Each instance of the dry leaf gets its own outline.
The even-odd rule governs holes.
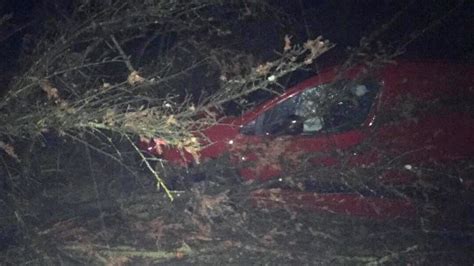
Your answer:
[[[210,218],[218,214],[222,214],[224,211],[228,209],[229,198],[227,194],[230,190],[225,190],[227,191],[222,192],[217,195],[211,196],[204,195],[200,200],[199,205],[197,212],[203,217]]]
[[[227,248],[231,248],[235,247],[240,248],[242,247],[242,243],[238,241],[226,240],[222,243],[222,245],[223,247],[227,249]]]
[[[176,259],[183,259],[185,255],[184,252],[180,251],[176,251],[176,255],[175,253]]]
[[[308,50],[310,51],[310,53],[307,57],[304,62],[306,64],[311,64],[316,57],[327,51],[330,47],[329,47],[327,42],[322,41],[322,36],[320,36],[313,40],[308,40],[308,41],[304,43],[303,47]]]
[[[104,124],[112,126],[115,124],[116,114],[114,110],[109,108],[110,109],[107,109],[105,114],[103,118],[103,120]]]
[[[112,256],[110,257],[109,257],[107,262],[106,263],[107,266],[122,266],[129,265],[131,261],[132,260],[128,257],[124,256]]]
[[[163,152],[162,146],[168,145],[167,144],[167,142],[160,138],[153,138],[153,140],[154,144],[153,149],[156,153],[156,154],[161,155]]]
[[[19,157],[16,154],[14,148],[11,144],[4,143],[3,141],[0,141],[0,149],[1,149],[8,155],[18,161],[19,161]]]
[[[103,91],[110,89],[112,87],[110,83],[104,82],[102,86],[101,85],[100,90],[105,90]]]
[[[267,63],[259,65],[255,70],[257,74],[261,76],[265,76],[265,75],[269,74],[270,70],[273,65],[272,63],[268,62]]]
[[[46,92],[48,99],[48,100],[52,100],[56,103],[60,101],[61,100],[59,96],[58,89],[54,87],[53,86],[49,81],[45,80],[44,80],[40,82],[40,85],[43,91]]]
[[[186,139],[183,143],[183,147],[185,151],[192,155],[193,159],[194,160],[196,164],[200,164],[199,145],[198,139],[196,137],[192,137],[188,139]]]
[[[175,115],[170,115],[167,119],[165,123],[167,123],[165,124],[169,126],[172,125],[177,125],[177,121],[174,116]]]
[[[268,233],[262,237],[262,243],[266,246],[272,246],[276,244],[276,242],[273,237],[270,233]]]
[[[132,71],[128,77],[127,82],[131,85],[133,86],[141,84],[145,82],[145,79],[139,75],[137,71]]]
[[[291,50],[292,46],[291,44],[291,40],[292,36],[288,35],[285,35],[284,40],[284,50],[285,52]]]
[[[202,222],[193,215],[191,218],[192,223],[198,227],[198,232],[195,232],[195,234],[190,236],[189,239],[192,239],[204,241],[212,241],[211,234],[211,224]]]
[[[163,229],[164,231],[164,225],[163,221],[159,218],[155,218],[155,219],[147,223],[147,224],[149,228],[146,233],[147,236],[153,239],[157,242],[159,242],[162,238],[164,234]]]

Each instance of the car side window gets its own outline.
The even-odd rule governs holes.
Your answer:
[[[256,121],[258,123],[260,122],[261,124],[260,129],[257,125],[258,133],[263,133],[267,135],[279,135],[284,134],[285,126],[288,121],[295,112],[296,104],[298,97],[293,97],[286,100],[275,107],[265,112],[263,116],[259,117]]]
[[[365,121],[373,103],[378,90],[378,85],[375,81],[356,82],[343,80],[343,81],[322,85],[308,89],[284,101],[261,115],[255,120],[250,123],[253,133],[257,135],[310,135],[319,133],[342,132],[358,127]]]
[[[331,101],[323,112],[324,130],[326,132],[342,132],[356,128],[366,121],[367,115],[369,114],[378,90],[378,85],[374,82],[366,82],[364,83],[359,83],[343,85],[342,93],[338,95]]]

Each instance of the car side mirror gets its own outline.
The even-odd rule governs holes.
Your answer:
[[[284,126],[285,130],[285,134],[290,135],[298,135],[303,133],[304,123],[304,117],[296,115],[291,115],[285,120],[285,124]]]
[[[256,133],[256,121],[254,120],[240,128],[239,132],[244,135],[255,135]]]

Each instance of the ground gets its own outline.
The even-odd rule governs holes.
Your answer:
[[[415,220],[374,221],[366,219],[326,213],[313,213],[282,208],[276,209],[257,209],[249,198],[249,191],[263,184],[242,184],[235,172],[223,162],[202,166],[208,172],[208,178],[201,182],[182,185],[179,191],[174,193],[175,199],[172,203],[162,191],[157,190],[152,177],[146,171],[138,169],[135,176],[119,165],[101,155],[85,150],[81,146],[67,148],[42,147],[55,156],[38,161],[42,175],[22,188],[5,191],[9,195],[2,201],[12,203],[5,208],[2,222],[2,260],[8,264],[117,265],[186,265],[190,264],[207,265],[247,265],[256,264],[279,265],[302,264],[315,265],[338,264],[453,264],[471,264],[474,260],[472,253],[473,243],[472,223],[461,227],[455,224],[460,221],[449,221],[449,225],[431,222],[426,216]],[[77,171],[61,172],[63,166]],[[35,187],[32,194],[27,188]],[[23,193],[21,201],[17,193]]]

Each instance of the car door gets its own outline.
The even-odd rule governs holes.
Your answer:
[[[289,98],[266,111],[242,128],[240,136],[236,140],[234,152],[235,160],[239,160],[240,172],[244,178],[265,180],[296,169],[307,163],[313,164],[334,165],[346,162],[347,156],[354,156],[352,150],[366,138],[368,121],[373,114],[373,106],[379,87],[378,83],[370,79],[360,81],[345,80],[308,88],[300,93]]]

